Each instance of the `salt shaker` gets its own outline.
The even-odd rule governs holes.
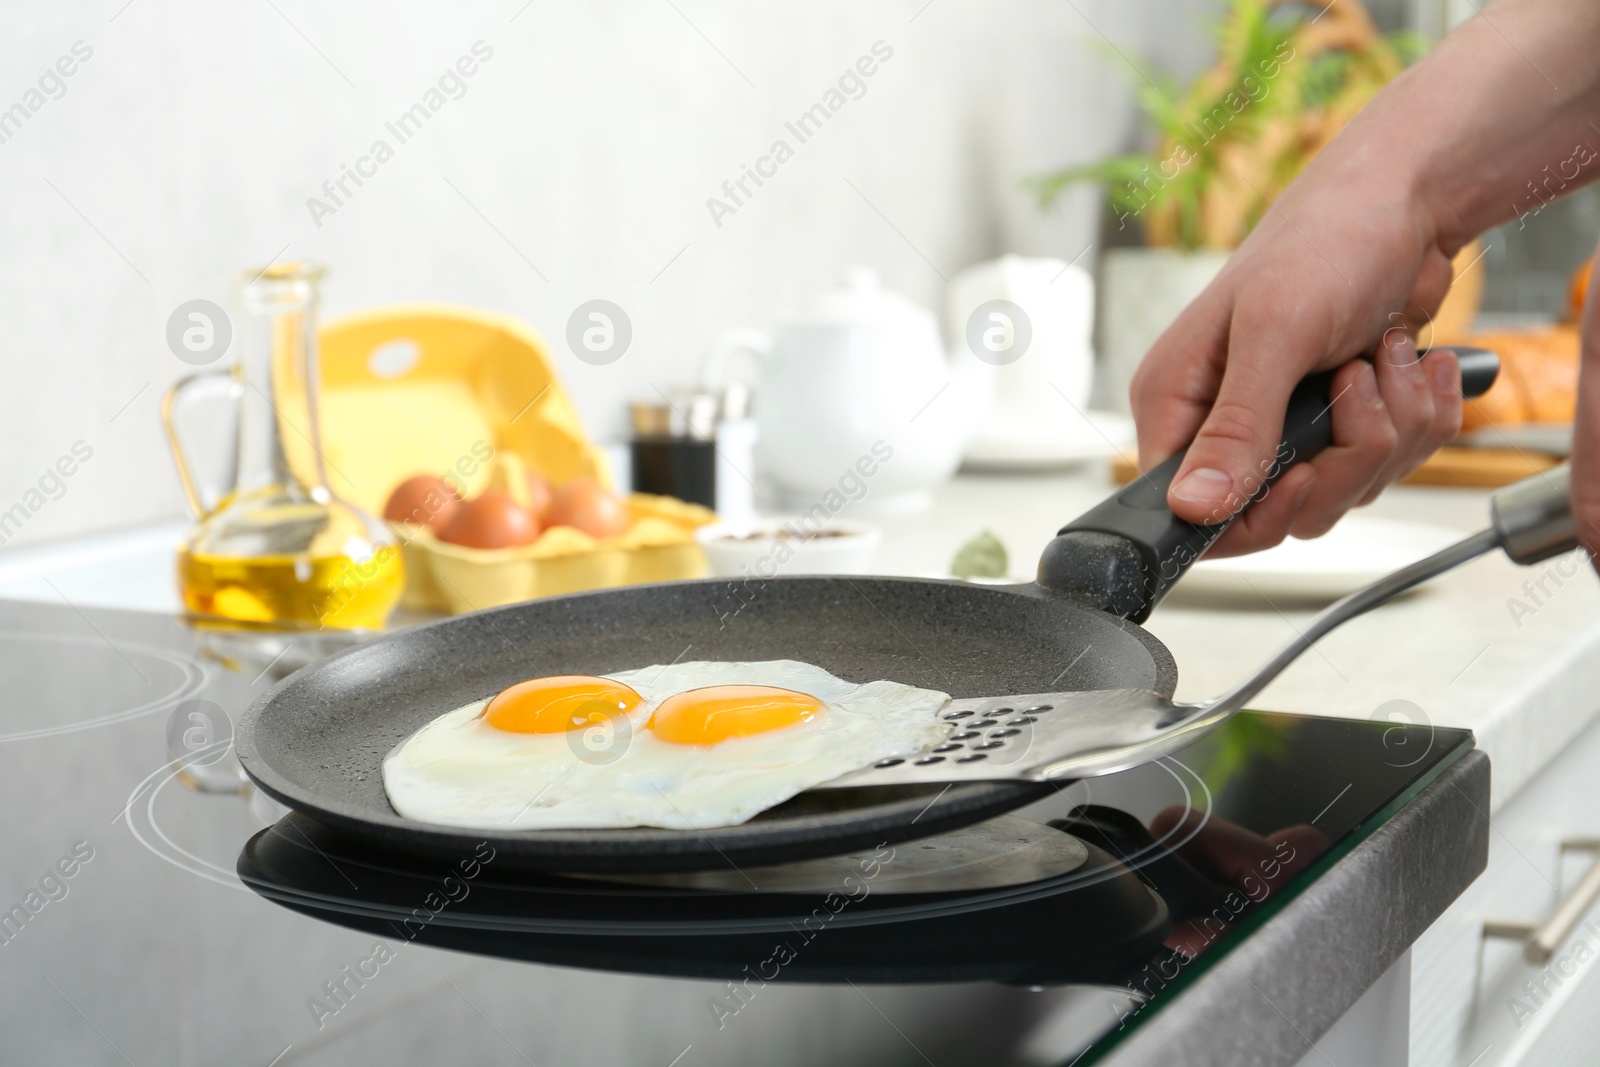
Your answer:
[[[756,519],[754,475],[754,457],[758,428],[751,411],[751,389],[744,384],[730,384],[723,390],[715,435],[716,447],[716,511],[725,522],[746,523]]]

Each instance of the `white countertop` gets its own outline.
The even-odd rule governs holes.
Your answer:
[[[1600,582],[1586,566],[1562,585],[1518,625],[1508,606],[1509,597],[1526,597],[1522,584],[1552,564],[1520,569],[1497,553],[1442,577],[1415,594],[1344,626],[1307,653],[1252,703],[1257,708],[1360,718],[1389,717],[1379,709],[1392,700],[1410,701],[1432,724],[1471,728],[1494,764],[1494,807],[1503,805],[1600,714]],[[1108,494],[1112,487],[1103,464],[1076,471],[1045,475],[962,475],[939,490],[931,510],[905,515],[852,515],[882,525],[885,534],[875,569],[884,574],[944,574],[959,544],[984,528],[995,532],[1010,550],[1013,575],[1028,577],[1039,552],[1060,526]],[[0,552],[0,598],[167,612],[178,611],[170,554],[186,524],[177,522],[56,545]],[[1305,604],[1272,604],[1263,596],[1223,603],[1185,596],[1182,587],[1154,613],[1147,627],[1170,648],[1180,668],[1179,698],[1196,700],[1220,693],[1285,643],[1316,608]],[[1457,527],[1465,534],[1487,524],[1487,491],[1396,487],[1368,510],[1373,515]]]

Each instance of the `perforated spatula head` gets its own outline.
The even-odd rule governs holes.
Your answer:
[[[1111,773],[1156,759],[1189,743],[1211,709],[1178,704],[1145,690],[1123,689],[954,700],[939,714],[951,727],[944,740],[915,756],[889,758],[818,787],[835,788],[985,780],[1044,781]]]

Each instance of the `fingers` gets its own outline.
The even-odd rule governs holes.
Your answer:
[[[1326,533],[1348,510],[1362,502],[1378,485],[1378,474],[1402,448],[1403,440],[1378,382],[1378,368],[1363,361],[1349,364],[1334,375],[1334,401],[1329,409],[1333,420],[1333,444],[1312,461],[1317,474],[1316,485],[1290,531],[1299,538],[1314,538]]]
[[[1407,336],[1396,334],[1381,345],[1374,359],[1380,393],[1400,439],[1398,445],[1359,504],[1369,504],[1385,487],[1403,478],[1459,432],[1462,404],[1459,365],[1453,353],[1442,349],[1418,362],[1414,342]]]
[[[1435,409],[1435,419],[1429,445],[1416,465],[1400,472],[1396,479],[1412,472],[1420,462],[1457,437],[1461,431],[1464,406],[1463,383],[1459,361],[1455,354],[1447,349],[1429,352],[1423,361],[1433,390]]]
[[[1318,481],[1290,532],[1297,537],[1306,538],[1324,535],[1349,509],[1370,503],[1389,485],[1408,474],[1459,432],[1461,417],[1460,370],[1453,353],[1438,351],[1420,361],[1415,358],[1415,343],[1408,337],[1395,335],[1381,344],[1369,374],[1345,368],[1340,374],[1352,373],[1354,404],[1332,406],[1334,446],[1315,459]],[[1342,387],[1336,374],[1336,395]]]
[[[1178,849],[1179,854],[1202,874],[1220,884],[1231,887],[1239,884],[1246,877],[1255,874],[1259,865],[1273,856],[1274,844],[1264,837],[1233,823],[1219,819],[1208,819],[1200,812],[1189,812],[1178,827],[1195,835]]]
[[[1262,836],[1235,824],[1177,805],[1162,809],[1150,822],[1149,830],[1159,843],[1168,844],[1174,836],[1183,838],[1177,852],[1198,874],[1230,892],[1230,899],[1240,895],[1258,904],[1325,853],[1331,843],[1324,833],[1304,823],[1285,827]],[[1175,923],[1164,944],[1192,958],[1202,953],[1229,924],[1216,912],[1200,920],[1186,919]],[[1243,903],[1228,909],[1232,915],[1242,914]]]
[[[1334,373],[1331,389],[1334,444],[1312,460],[1292,466],[1262,499],[1246,509],[1206,555],[1215,558],[1257,551],[1274,546],[1289,534],[1304,539],[1323,535],[1351,508],[1369,503],[1388,485],[1407,474],[1459,431],[1461,410],[1459,366],[1453,354],[1442,350],[1416,361],[1414,341],[1396,334],[1386,341],[1370,364],[1354,360]]]
[[[1261,474],[1270,467],[1281,437],[1283,415],[1291,389],[1327,345],[1326,331],[1317,329],[1313,316],[1285,314],[1276,300],[1240,304],[1230,325],[1226,365],[1214,400],[1168,493],[1169,507],[1182,518],[1195,523],[1216,523],[1236,513],[1258,487]]]
[[[1246,886],[1253,878],[1268,888],[1274,888],[1306,867],[1329,847],[1328,837],[1310,825],[1293,825],[1262,836],[1239,825],[1178,806],[1172,806],[1159,812],[1150,822],[1150,832],[1159,841],[1165,842],[1174,835],[1186,839],[1178,848],[1178,854],[1206,877],[1225,886]]]
[[[1316,472],[1311,463],[1300,463],[1288,468],[1263,497],[1242,512],[1229,528],[1206,553],[1206,558],[1220,558],[1264,550],[1281,543],[1288,534],[1314,485]]]
[[[1168,493],[1168,504],[1181,519],[1206,524],[1237,518],[1208,554],[1218,556],[1269,548],[1288,536],[1319,537],[1351,508],[1370,502],[1388,485],[1406,475],[1459,430],[1461,411],[1459,371],[1453,356],[1442,351],[1419,362],[1414,338],[1396,329],[1384,337],[1370,364],[1350,363],[1334,373],[1333,446],[1309,463],[1289,469],[1271,492],[1241,513],[1276,457],[1288,396],[1303,374],[1340,357],[1333,327],[1299,296],[1307,288],[1286,275],[1241,296],[1232,290],[1226,272],[1167,330],[1142,363],[1131,388],[1132,409],[1139,429],[1140,466],[1147,469],[1188,445],[1187,455]],[[1435,303],[1450,281],[1450,262],[1441,253],[1424,262],[1413,296],[1425,306]]]
[[[1358,506],[1369,503],[1392,481],[1421,461],[1431,448],[1436,409],[1431,380],[1419,357],[1415,341],[1407,334],[1395,332],[1385,335],[1374,354],[1373,362],[1377,387],[1389,420],[1396,433],[1396,443],[1390,454],[1375,473],[1366,493],[1357,502]]]
[[[1303,870],[1330,847],[1331,841],[1323,832],[1308,824],[1297,824],[1269,833],[1266,838],[1274,844],[1276,853],[1282,858],[1283,864],[1281,875],[1275,876],[1272,881],[1286,880]]]

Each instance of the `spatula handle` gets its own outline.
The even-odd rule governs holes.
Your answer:
[[[1515,562],[1526,566],[1578,548],[1575,519],[1570,506],[1570,464],[1563,463],[1556,467],[1503,488],[1496,492],[1491,500],[1491,517],[1503,550]]]
[[[1141,623],[1191,565],[1218,539],[1242,510],[1263,497],[1288,467],[1317,455],[1332,443],[1332,370],[1305,377],[1291,394],[1285,417],[1282,441],[1275,456],[1247,481],[1248,496],[1214,522],[1198,524],[1181,519],[1167,505],[1167,492],[1185,457],[1186,449],[1171,457],[1060,530],[1041,557],[1038,580],[1047,589],[1089,601],[1101,609]],[[1463,396],[1479,397],[1490,388],[1500,369],[1497,355],[1479,348],[1449,346],[1460,362]]]

